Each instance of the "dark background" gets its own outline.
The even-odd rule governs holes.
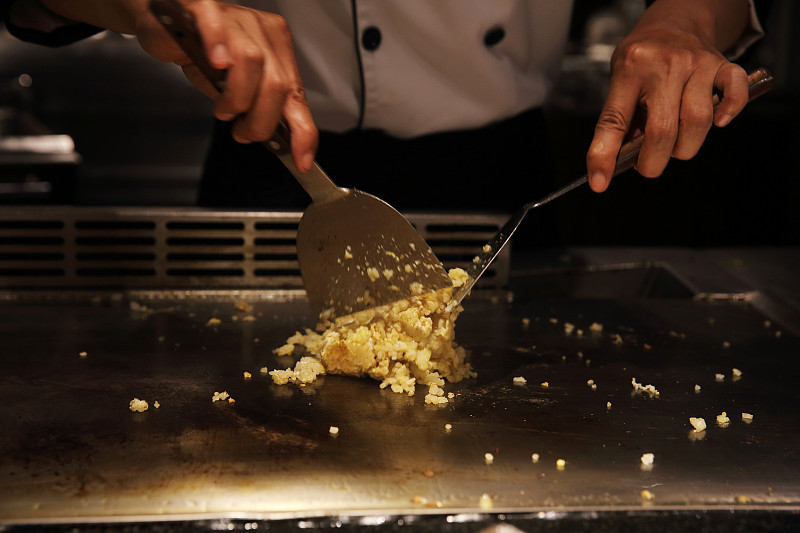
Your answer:
[[[51,180],[56,186],[44,194],[21,193],[16,188],[0,187],[0,202],[6,205],[22,203],[69,203],[81,205],[147,205],[194,206],[197,186],[213,124],[210,103],[184,80],[178,68],[157,62],[140,50],[135,40],[108,32],[64,48],[51,49],[18,41],[0,32],[0,136],[46,132],[70,135],[81,160],[76,164],[19,164],[0,155],[0,185]],[[739,61],[748,69],[763,65],[771,69],[777,80],[775,91],[749,105],[729,127],[713,130],[699,155],[689,162],[672,161],[661,179],[647,180],[631,171],[616,178],[607,192],[599,196],[584,187],[531,214],[526,231],[549,234],[553,243],[567,245],[675,245],[679,246],[800,245],[800,135],[796,126],[800,111],[797,99],[800,75],[794,67],[800,39],[792,30],[800,21],[800,7],[790,0],[774,1],[763,23],[768,34]],[[635,0],[604,2],[577,1],[570,42],[559,82],[547,111],[550,149],[550,161],[531,160],[531,166],[551,164],[554,184],[563,184],[584,174],[585,154],[607,86],[609,53],[643,7]],[[521,204],[535,198],[519,198]]]

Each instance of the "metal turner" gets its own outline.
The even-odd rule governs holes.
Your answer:
[[[302,173],[296,168],[291,155],[290,131],[284,123],[280,123],[273,138],[263,144],[278,157],[311,197],[312,203],[304,212],[297,231],[297,256],[306,291],[313,308],[327,317],[341,316],[453,285],[441,263],[424,240],[404,217],[387,203],[362,191],[338,187],[315,162],[308,172]],[[224,89],[225,72],[212,67],[207,59],[193,18],[177,0],[150,0],[150,9],[170,34],[218,90]]]
[[[527,203],[517,210],[484,247],[467,270],[468,280],[461,286],[454,290],[452,301],[448,304],[448,309],[453,310],[469,294],[472,288],[500,252],[506,245],[527,214],[532,210],[546,204],[579,187],[588,181],[588,175],[582,177],[560,188],[537,201]],[[636,161],[644,139],[644,135],[640,134],[622,146],[619,153],[613,176],[617,175],[633,167]],[[749,102],[771,90],[774,84],[773,75],[765,68],[761,67],[749,74]],[[714,95],[714,108],[718,105],[719,99],[718,95]]]

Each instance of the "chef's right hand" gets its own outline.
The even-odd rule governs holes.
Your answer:
[[[194,17],[207,55],[213,67],[228,71],[224,91],[219,93],[149,11],[141,11],[137,21],[136,34],[144,50],[160,60],[175,63],[181,66],[187,78],[199,89],[215,101],[214,115],[222,121],[234,121],[233,136],[238,142],[247,143],[268,140],[273,134],[279,121],[283,117],[291,130],[292,152],[295,164],[301,172],[309,170],[312,165],[318,142],[318,133],[309,109],[295,57],[291,35],[286,21],[278,15],[214,0],[180,0]]]

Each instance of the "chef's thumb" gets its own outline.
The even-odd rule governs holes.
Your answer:
[[[594,191],[599,193],[606,190],[610,182],[616,160],[616,153],[618,152],[620,144],[616,144],[613,139],[607,139],[605,135],[599,134],[596,132],[587,154],[586,160],[588,181],[590,188]],[[614,147],[609,148],[610,145]]]

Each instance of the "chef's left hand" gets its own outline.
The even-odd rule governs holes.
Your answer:
[[[618,45],[611,59],[611,78],[608,96],[599,118],[587,156],[587,171],[590,187],[599,193],[608,187],[620,148],[629,134],[638,133],[630,129],[641,112],[644,123],[644,141],[635,167],[642,176],[657,177],[662,173],[671,157],[688,160],[697,153],[712,125],[725,126],[743,109],[748,99],[747,73],[740,67],[728,61],[719,50],[731,45],[742,32],[750,13],[736,9],[748,9],[746,1],[736,0],[718,4],[732,14],[728,27],[720,28],[721,22],[702,9],[692,10],[688,4],[715,4],[714,0],[659,0],[645,12],[633,31]],[[713,31],[692,18],[699,12],[718,25]],[[722,96],[716,111],[712,102],[714,90]]]

